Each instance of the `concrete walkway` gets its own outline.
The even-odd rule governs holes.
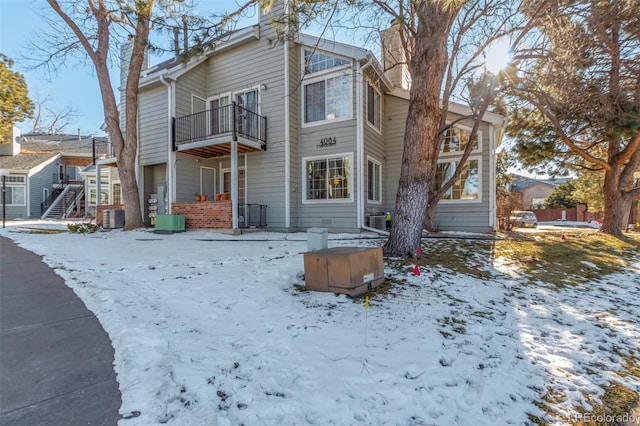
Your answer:
[[[114,425],[118,422],[121,398],[113,369],[114,351],[107,335],[95,317],[75,294],[38,256],[19,247],[7,238],[0,237],[0,424],[4,426],[15,425],[44,426],[71,425]]]

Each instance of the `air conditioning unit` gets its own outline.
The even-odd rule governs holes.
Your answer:
[[[103,228],[109,229],[120,228],[124,227],[125,211],[116,209],[110,209],[103,212]]]
[[[387,229],[386,224],[386,218],[383,214],[378,216],[370,216],[369,219],[369,227],[376,229],[382,230],[386,230]]]

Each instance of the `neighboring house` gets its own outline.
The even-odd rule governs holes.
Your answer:
[[[512,174],[513,179],[510,190],[522,193],[523,209],[530,210],[540,209],[544,208],[544,202],[547,198],[559,184],[567,182],[569,178],[550,179],[542,180],[523,176],[516,174]]]
[[[85,185],[85,214],[89,217],[96,217],[96,207],[99,205],[120,205],[122,202],[121,194],[122,196],[120,181],[118,171],[116,167],[102,167],[91,164],[79,172],[84,179]],[[98,178],[97,176],[98,168],[100,168],[100,183],[98,186]],[[98,199],[97,193],[101,194]]]
[[[15,136],[11,143],[0,146],[0,169],[9,170],[9,175],[6,180],[7,191],[6,210],[6,217],[23,219],[47,217],[56,218],[67,217],[73,214],[80,214],[80,201],[84,195],[82,178],[79,173],[80,169],[91,163],[93,155],[92,150],[92,139],[88,137],[65,135],[24,134]]]
[[[229,221],[215,220],[232,229],[267,225],[270,230],[298,231],[313,227],[325,227],[334,232],[357,232],[370,227],[385,228],[384,215],[394,209],[403,149],[403,137],[409,102],[407,70],[387,76],[371,51],[298,33],[293,41],[277,42],[278,37],[269,16],[261,16],[259,24],[236,31],[210,45],[201,53],[186,61],[170,60],[144,71],[140,81],[138,174],[144,211],[149,212],[149,200],[166,199],[166,211],[207,215],[230,214]],[[459,180],[439,204],[435,224],[442,230],[489,232],[496,228],[495,193],[495,150],[501,139],[503,117],[488,112],[481,124],[478,140]],[[463,117],[472,115],[469,109],[460,105],[450,105],[450,120],[458,123],[445,137],[437,173],[439,184],[452,173],[466,144],[473,121]],[[216,202],[198,205],[199,213],[193,208],[195,192],[205,194],[212,201],[217,193],[231,193],[230,210],[209,210]]]

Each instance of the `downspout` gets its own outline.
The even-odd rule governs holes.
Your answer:
[[[168,114],[167,123],[168,127],[167,132],[168,140],[167,173],[168,187],[166,192],[167,194],[167,201],[165,205],[165,208],[168,214],[172,214],[172,203],[175,198],[176,191],[175,184],[175,175],[174,171],[175,163],[175,154],[173,150],[173,146],[172,139],[173,135],[172,128],[173,106],[173,88],[175,83],[166,81],[163,75],[160,75],[159,80],[167,89],[167,108]]]
[[[497,204],[496,195],[496,151],[495,134],[497,130],[493,124],[490,125],[489,140],[489,216],[489,224],[492,228],[494,232],[497,231],[497,209],[496,202]]]
[[[290,223],[291,209],[291,178],[290,174],[291,170],[290,163],[291,159],[290,146],[290,108],[289,85],[289,26],[288,23],[285,31],[284,50],[284,109],[285,129],[284,128],[285,171],[285,228],[289,229],[291,225]],[[287,16],[289,12],[289,2],[285,1],[284,8],[285,16]]]
[[[363,97],[364,71],[374,63],[371,57],[363,66],[359,67],[356,73],[356,140],[357,146],[356,150],[357,158],[358,179],[357,214],[357,222],[356,227],[362,229],[373,231],[375,229],[367,227],[364,223],[364,206],[365,202],[364,197],[364,134],[362,111]]]

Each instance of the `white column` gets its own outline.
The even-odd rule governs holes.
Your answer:
[[[230,145],[231,147],[231,188],[232,210],[232,228],[234,231],[238,229],[238,157],[238,148],[238,143],[236,140],[232,140]]]
[[[97,207],[101,205],[101,166],[98,164],[96,164],[96,215],[97,213]]]

